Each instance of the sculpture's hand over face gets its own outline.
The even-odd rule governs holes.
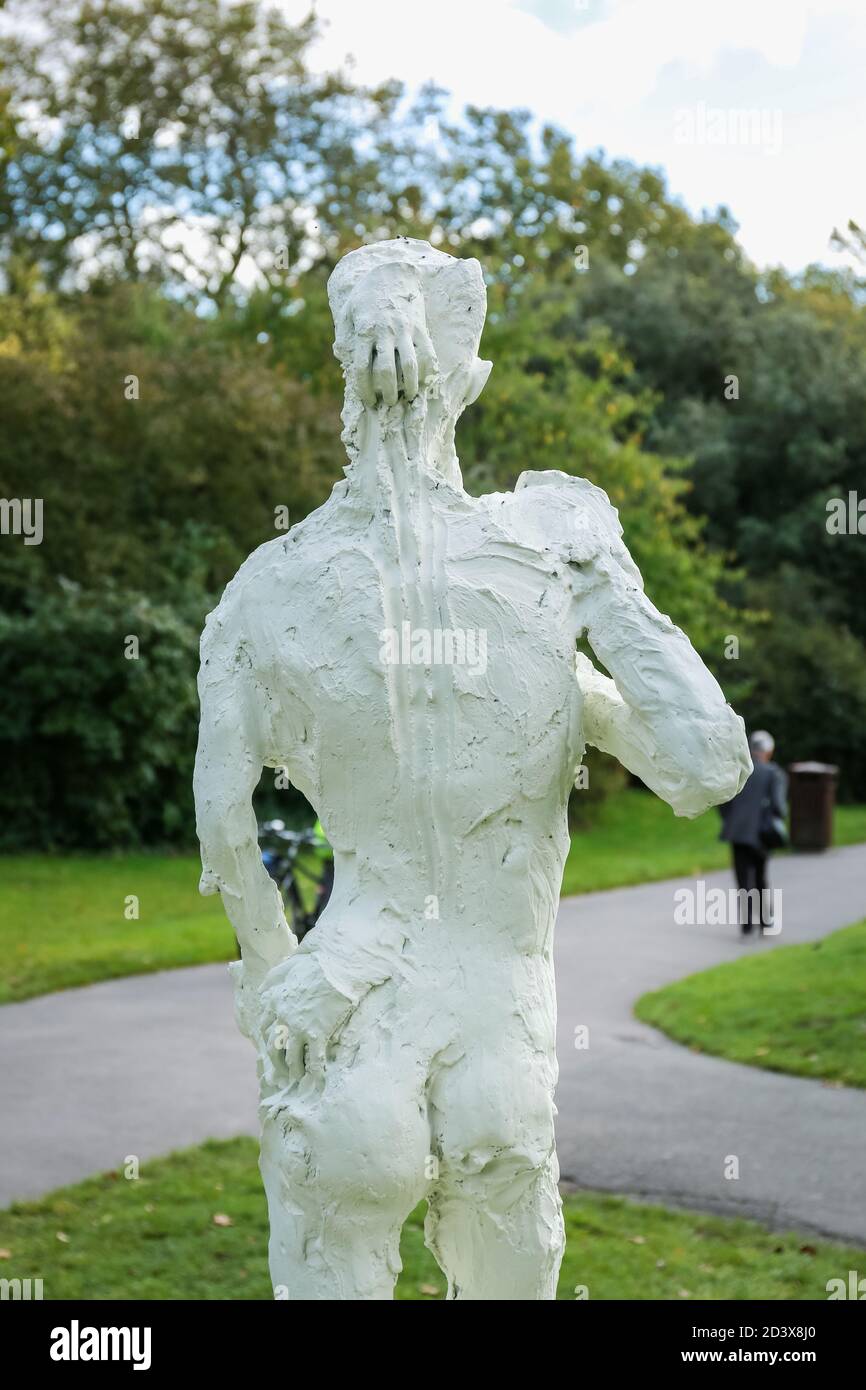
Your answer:
[[[354,341],[352,359],[348,369],[349,378],[364,404],[374,408],[378,403],[395,406],[401,395],[406,402],[413,400],[438,371],[436,355],[428,332],[423,296],[416,272],[410,267],[398,264],[386,264],[371,270],[355,288],[348,305]]]
[[[323,1078],[328,1049],[355,1008],[354,1002],[332,985],[325,975],[314,952],[302,949],[269,971],[262,984],[261,1003],[263,1022],[262,1032],[281,1070],[285,1067],[289,1077],[282,1077],[286,1084],[298,1082],[308,1073],[319,1080]]]

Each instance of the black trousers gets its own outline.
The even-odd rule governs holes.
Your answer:
[[[747,844],[735,843],[731,846],[733,850],[734,868],[738,889],[748,891],[757,890],[760,895],[760,908],[757,922],[754,917],[752,897],[748,898],[745,905],[746,917],[739,925],[749,927],[754,925],[771,926],[772,922],[768,897],[765,901],[767,855]]]

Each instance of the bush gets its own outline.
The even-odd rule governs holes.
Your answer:
[[[839,765],[839,800],[856,801],[866,798],[866,663],[862,641],[834,617],[833,606],[822,603],[820,591],[799,571],[783,569],[774,584],[754,589],[755,598],[775,615],[755,639],[744,644],[739,664],[749,688],[740,708],[751,728],[767,728],[776,740],[776,758],[781,764],[814,759]]]
[[[106,588],[89,592],[67,583],[50,596],[41,596],[19,615],[0,614],[0,755],[5,773],[0,786],[0,848],[105,848],[157,842],[191,843],[195,835],[191,779],[197,732],[198,706],[195,678],[198,661],[198,637],[208,600],[188,598],[183,606],[156,605],[143,595]]]

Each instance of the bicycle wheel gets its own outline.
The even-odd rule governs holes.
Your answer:
[[[300,942],[314,923],[314,918],[305,910],[297,884],[293,878],[286,879],[282,886],[287,919],[292,931]]]

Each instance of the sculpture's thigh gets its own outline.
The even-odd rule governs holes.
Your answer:
[[[363,1018],[363,1005],[327,1068],[323,1085],[306,1076],[292,1091],[278,1111],[264,1122],[260,1165],[269,1204],[271,1277],[278,1297],[293,1299],[390,1300],[399,1268],[399,1236],[406,1217],[426,1193],[430,1141],[424,1094],[426,1068],[407,1038],[404,1047],[378,1020]]]
[[[439,1158],[439,1177],[431,1194],[426,1229],[427,1243],[449,1280],[449,1298],[553,1300],[565,1241],[554,1142],[554,1109],[555,1059],[532,1050],[524,1037],[503,1033],[494,1047],[489,1038],[469,1049],[459,1063],[442,1071],[430,1087],[434,1150]]]

